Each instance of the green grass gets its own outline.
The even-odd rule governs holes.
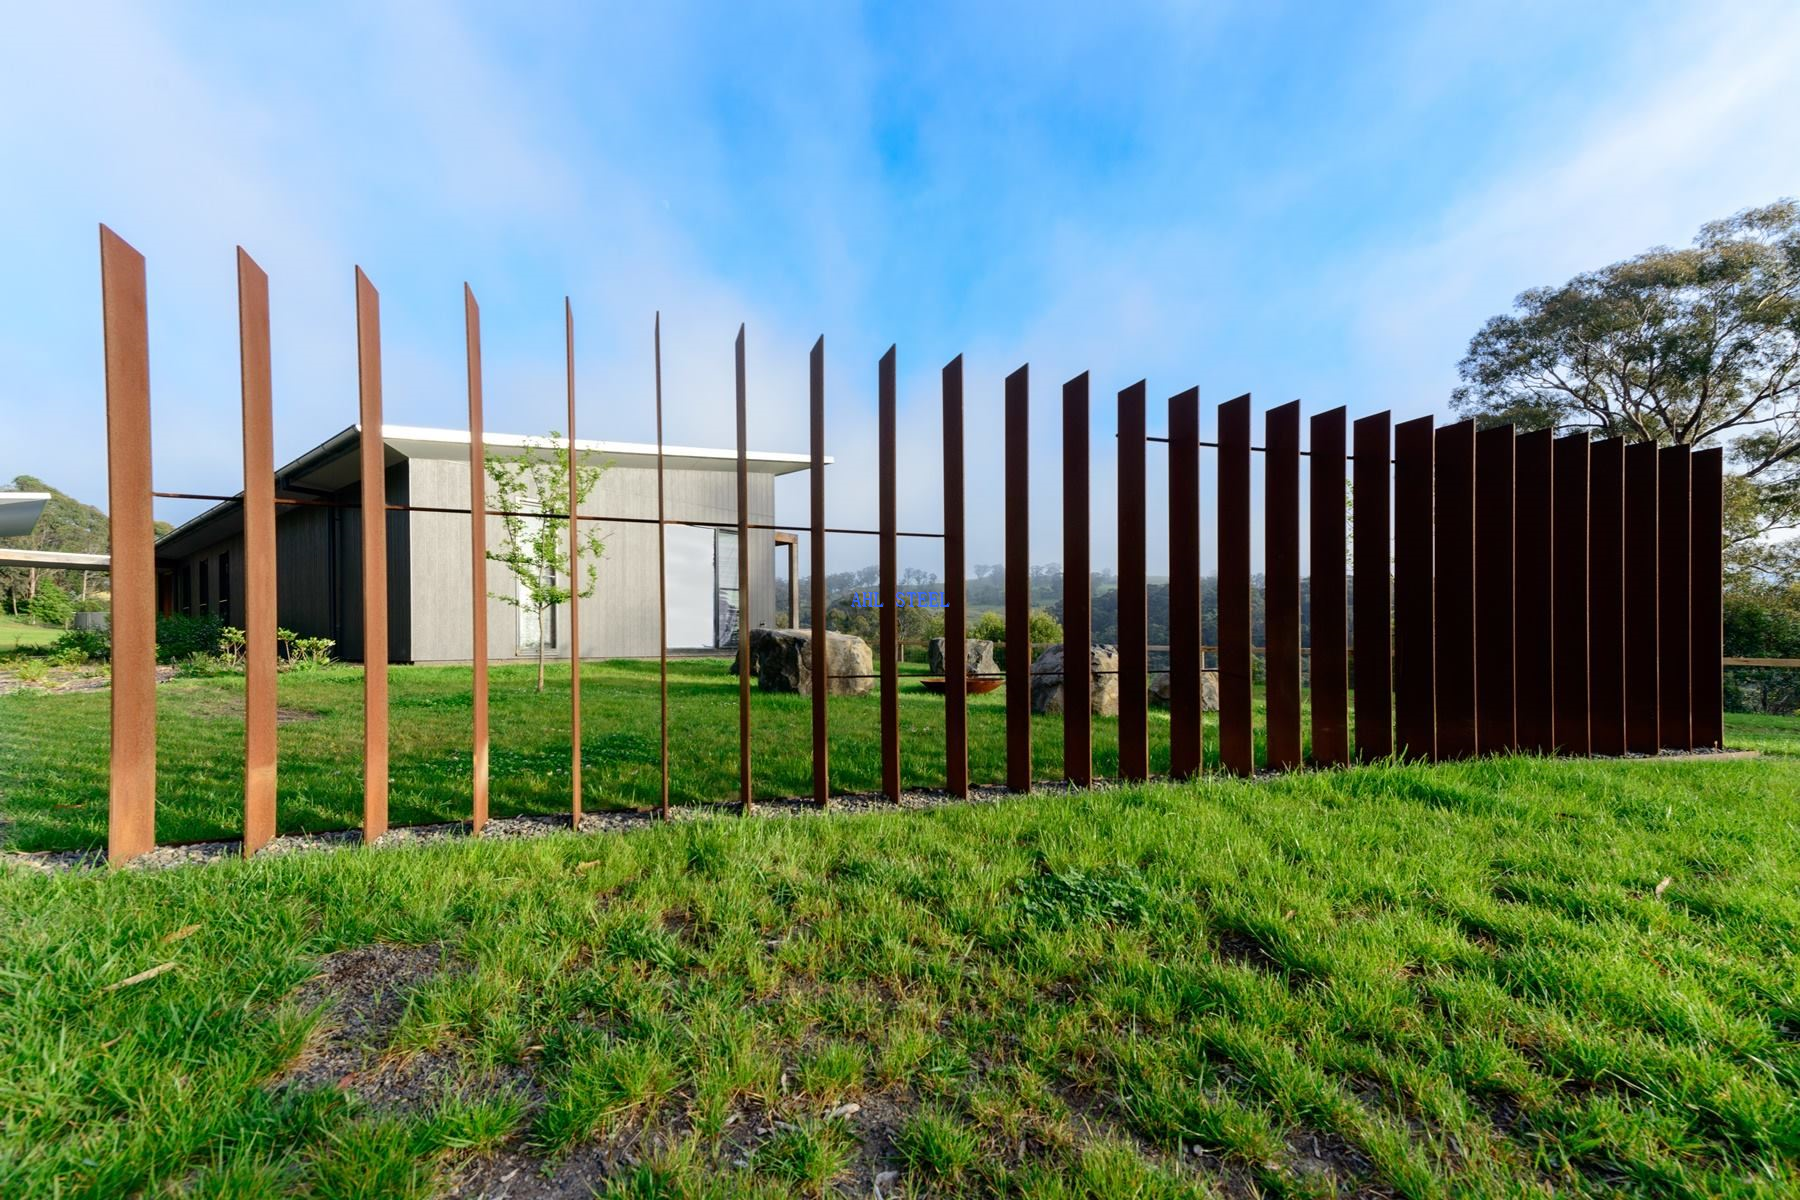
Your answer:
[[[8,848],[32,850],[104,846],[107,805],[109,701],[107,692],[53,693],[28,689],[0,696],[0,816]],[[242,827],[243,677],[176,680],[158,687],[157,834],[163,843],[237,837]],[[278,821],[284,833],[356,827],[362,818],[362,669],[352,666],[280,675]],[[471,797],[470,687],[467,667],[400,667],[390,671],[391,821],[400,824],[466,820]],[[551,666],[547,692],[536,693],[534,667],[505,665],[490,672],[491,810],[494,815],[565,812],[569,807],[568,668]],[[656,662],[608,661],[583,664],[584,804],[590,810],[651,806],[659,799],[659,741]],[[727,659],[683,659],[670,663],[671,797],[678,804],[736,799],[738,785],[738,688]],[[811,795],[810,697],[753,691],[753,766],[758,797]],[[880,789],[879,703],[875,693],[830,700],[830,759],[834,791],[875,791]],[[908,787],[941,787],[944,780],[944,701],[915,682],[925,668],[907,664],[901,692],[902,783]],[[970,702],[970,762],[973,781],[1001,783],[1005,773],[1005,688]],[[1036,777],[1058,779],[1062,768],[1062,719],[1053,715],[1034,720],[1033,752]],[[1094,766],[1101,776],[1117,775],[1117,721],[1098,717],[1094,734]],[[1151,710],[1152,771],[1167,771],[1167,712]],[[1216,722],[1206,732],[1209,756],[1216,758]]]
[[[30,648],[52,645],[61,635],[63,630],[42,625],[4,613],[0,613],[0,654],[22,648]]]
[[[611,1197],[868,1195],[874,1172],[898,1171],[883,1194],[930,1196],[1790,1196],[1800,1179],[1800,721],[1731,719],[1730,741],[1764,749],[1762,760],[1710,762],[1495,760],[1166,785],[907,813],[806,820],[702,819],[632,833],[297,855],[170,871],[0,874],[0,1196],[432,1196],[475,1170],[570,1171]],[[316,1061],[344,1018],[294,994],[337,951],[411,945],[422,972],[375,988],[396,1018],[361,1044],[371,1062],[284,1083],[290,1063]],[[163,962],[174,968],[141,984],[104,989]]]

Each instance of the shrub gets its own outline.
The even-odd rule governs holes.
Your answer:
[[[242,669],[245,664],[247,648],[247,636],[244,630],[233,626],[225,626],[220,631],[221,656],[235,669]]]
[[[73,602],[68,594],[52,580],[45,579],[39,586],[36,594],[29,602],[26,609],[27,616],[33,621],[44,625],[61,628],[67,627],[73,618],[75,610]]]
[[[54,644],[52,653],[60,660],[75,663],[105,660],[109,658],[111,645],[109,632],[104,629],[71,629],[63,633]]]
[[[181,662],[196,654],[216,654],[219,650],[222,627],[217,617],[210,615],[195,616],[172,614],[159,617],[157,621],[157,657],[159,662],[168,663]]]
[[[301,638],[292,636],[288,642],[286,666],[291,669],[316,669],[330,664],[335,643],[333,639],[322,637]]]
[[[184,676],[200,678],[212,677],[235,673],[241,670],[241,666],[235,665],[228,656],[218,653],[196,652],[179,659],[175,664],[180,674]]]

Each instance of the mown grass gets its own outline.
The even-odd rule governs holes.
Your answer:
[[[1800,1189],[1800,728],[1764,718],[1731,739],[1760,741],[1762,760],[1682,763],[1499,759],[1049,796],[932,811],[816,819],[701,819],[620,835],[351,851],[166,871],[0,876],[0,1195],[431,1196],[482,1170],[575,1171],[609,1197],[868,1194],[872,1172],[898,1171],[884,1195],[1160,1197],[1264,1194],[1782,1196]],[[276,1081],[327,1033],[321,1013],[290,998],[325,955],[385,943],[427,947],[436,968],[404,986],[399,1020],[370,1047],[388,1068],[435,1063],[431,1087],[383,1090],[373,1069],[310,1087]],[[107,987],[166,961],[172,971],[110,992]]]
[[[56,692],[27,689],[0,696],[0,838],[7,847],[30,850],[104,846],[107,807],[109,698],[105,691]],[[175,680],[158,687],[157,834],[163,843],[234,838],[242,829],[243,679],[225,677]],[[283,832],[352,828],[360,824],[362,799],[363,677],[357,666],[280,675],[278,822]],[[467,667],[399,667],[390,672],[391,820],[399,825],[467,819],[471,793],[471,702]],[[499,666],[490,673],[491,809],[494,815],[566,812],[569,806],[569,681],[567,663],[551,667],[546,693],[536,693],[533,666]],[[656,662],[607,661],[583,664],[583,804],[590,810],[651,806],[659,797],[659,727]],[[735,800],[738,788],[738,688],[727,659],[683,659],[670,663],[671,795],[675,804]],[[764,798],[811,795],[810,697],[753,692],[753,758],[756,794]],[[829,708],[832,785],[839,792],[880,789],[879,704],[874,692],[861,697],[832,697]],[[908,664],[901,688],[902,783],[909,788],[941,787],[944,780],[944,702],[916,682],[924,668]],[[1005,691],[970,698],[970,762],[973,781],[1002,783],[1005,776]],[[1062,770],[1062,717],[1034,719],[1033,756],[1037,778],[1058,779]],[[1100,776],[1117,775],[1117,721],[1095,718],[1094,766]],[[1166,712],[1151,709],[1152,771],[1166,772],[1169,752]],[[1215,723],[1206,733],[1209,756],[1216,760]]]
[[[63,630],[39,624],[4,613],[0,613],[0,652],[52,645],[60,636]]]

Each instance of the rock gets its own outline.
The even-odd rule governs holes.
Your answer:
[[[1203,670],[1201,676],[1201,709],[1206,712],[1216,712],[1219,708],[1219,691],[1218,672],[1214,670]],[[1153,674],[1150,681],[1150,700],[1153,705],[1168,707],[1170,694],[1170,675],[1167,671]]]
[[[759,629],[750,630],[750,651],[751,669],[763,691],[811,694],[812,634],[808,629]],[[861,637],[827,630],[826,645],[830,675],[828,690],[830,695],[863,695],[874,688],[872,652]],[[737,671],[735,658],[731,670]]]
[[[1053,644],[1044,648],[1032,664],[1031,708],[1034,713],[1059,713],[1063,711],[1063,645]],[[1093,645],[1090,652],[1091,690],[1090,710],[1094,715],[1117,716],[1119,709],[1119,687],[1117,673],[1119,661],[1116,645]]]
[[[994,657],[994,643],[989,640],[969,638],[966,643],[967,673],[971,675],[996,676],[1001,675],[1001,669]],[[931,638],[928,645],[930,670],[933,675],[946,675],[945,656],[947,638]]]

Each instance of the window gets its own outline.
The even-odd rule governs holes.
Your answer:
[[[717,645],[717,607],[715,565],[716,537],[713,529],[676,525],[666,527],[667,635],[669,647],[677,649],[713,648]]]
[[[715,645],[721,647],[736,647],[741,620],[738,581],[738,537],[736,531],[718,530],[716,534],[714,563],[715,609]]]
[[[218,561],[218,615],[222,623],[231,625],[231,581],[229,552],[220,553]]]
[[[181,570],[175,573],[175,611],[183,615],[192,615],[193,592],[191,571]]]
[[[211,611],[210,578],[210,563],[205,559],[199,559],[196,564],[198,596],[198,609],[199,615],[205,615]]]

